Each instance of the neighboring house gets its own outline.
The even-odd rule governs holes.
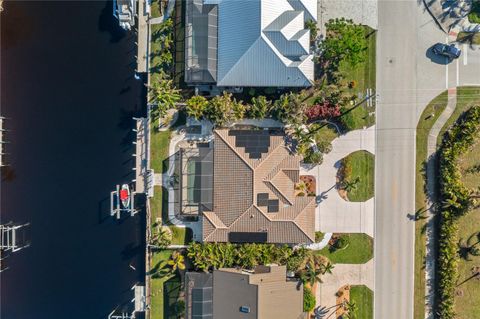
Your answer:
[[[246,319],[281,318],[298,319],[305,318],[303,311],[303,289],[301,284],[294,280],[286,280],[286,266],[258,266],[251,272],[227,268],[216,270],[212,273],[186,273],[186,319]]]
[[[312,85],[314,78],[314,69],[313,56],[310,51],[310,33],[303,24],[308,20],[317,20],[317,0],[250,0],[246,1],[230,0],[186,0],[185,46],[185,81],[190,85],[208,84],[224,87],[306,87]]]

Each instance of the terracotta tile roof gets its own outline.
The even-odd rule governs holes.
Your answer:
[[[314,241],[315,207],[315,201],[313,197],[295,197],[294,185],[299,181],[299,165],[301,158],[289,152],[284,143],[284,135],[277,132],[268,134],[269,142],[268,151],[263,153],[257,158],[252,158],[246,147],[238,146],[237,136],[229,134],[229,130],[225,129],[214,130],[214,177],[213,212],[204,212],[203,225],[203,241],[213,241],[226,242],[230,232],[267,232],[267,242],[274,243],[310,243]],[[268,200],[273,201],[278,200],[278,212],[269,212],[266,205],[257,205],[257,194],[268,194]],[[266,132],[259,132],[265,136]]]

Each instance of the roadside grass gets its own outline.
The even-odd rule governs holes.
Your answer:
[[[441,130],[437,140],[437,144],[439,145],[445,132],[451,125],[455,123],[462,114],[472,106],[475,104],[480,104],[480,87],[465,86],[467,87],[461,87],[457,88],[457,104],[455,109],[452,115],[448,120]]]
[[[349,237],[349,245],[343,249],[330,252],[329,245],[321,250],[317,251],[317,253],[326,257],[333,263],[354,264],[362,264],[368,262],[373,256],[373,239],[366,234],[360,233],[349,233],[340,235]]]
[[[430,102],[421,115],[417,126],[416,135],[416,173],[415,207],[416,211],[423,209],[427,206],[427,200],[425,194],[425,177],[423,173],[427,154],[427,146],[428,136],[433,125],[445,108],[447,104],[447,92],[445,91]],[[414,294],[414,318],[419,319],[425,317],[425,275],[424,271],[426,248],[424,228],[426,223],[425,219],[419,219],[415,225],[415,263]]]
[[[157,278],[151,277],[150,283],[151,287],[151,305],[150,312],[151,310],[150,318],[160,319],[164,318],[164,283],[168,280],[174,277],[174,275],[168,275],[163,277]],[[163,250],[158,252],[154,252],[152,255],[152,260],[151,269],[160,263],[169,260],[172,254],[173,250]]]
[[[425,178],[423,174],[425,161],[427,154],[427,145],[428,135],[432,126],[447,105],[447,92],[443,92],[433,100],[425,109],[420,118],[417,126],[416,175],[416,211],[426,208],[427,202],[425,191]],[[424,232],[425,220],[418,220],[415,226],[415,265],[414,296],[414,318],[423,318],[425,309],[425,275],[424,271],[425,263],[425,236]],[[437,139],[437,145],[440,145],[443,136],[445,132],[452,124],[456,122],[461,115],[473,105],[480,103],[480,87],[459,87],[457,90],[457,104],[453,113],[441,130]],[[464,284],[464,297],[456,297],[457,318],[480,318],[480,312],[472,306],[472,300],[475,300],[470,288],[472,283],[468,282]],[[480,227],[480,220],[474,218],[479,215],[477,209],[463,217],[459,221],[459,227],[462,231],[461,238],[467,237],[476,230],[477,232]],[[469,263],[459,261],[459,273],[462,275],[468,274],[470,270],[466,265]],[[472,157],[471,161],[475,161],[475,157],[480,153],[478,150]],[[479,298],[480,292],[472,291]]]
[[[460,43],[467,43],[471,45],[480,45],[480,33],[476,32],[460,32],[457,36],[457,37],[456,41]]]
[[[364,285],[355,285],[350,287],[350,302],[354,302],[357,307],[357,311],[355,311],[354,316],[355,319],[373,319],[373,300],[374,296],[373,291]]]
[[[345,157],[343,161],[343,172],[345,172],[345,176],[343,178],[351,182],[358,178],[359,178],[358,186],[348,192],[347,196],[350,201],[355,202],[363,202],[373,197],[374,193],[374,175],[375,159],[374,155],[369,152],[363,150],[354,152]]]
[[[480,256],[475,256],[469,255],[468,259],[458,258],[458,272],[459,276],[457,290],[460,293],[455,296],[455,311],[458,319],[480,319],[480,303],[479,305],[480,295],[479,282],[475,279],[468,280],[472,275],[472,268],[476,266],[480,266]],[[460,157],[458,164],[462,172],[462,181],[465,186],[475,191],[480,185],[480,172],[471,172],[467,170],[480,165],[480,137],[477,135],[477,140],[469,152]],[[466,244],[473,245],[480,248],[480,244],[476,244],[479,240],[478,236],[480,229],[480,208],[476,208],[458,219],[459,239]],[[480,97],[477,97],[477,103],[474,104],[480,104]]]

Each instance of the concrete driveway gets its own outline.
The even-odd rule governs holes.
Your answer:
[[[356,23],[367,25],[376,30],[378,26],[377,9],[377,0],[372,0],[317,0],[317,8],[318,26],[323,34],[324,25],[329,19],[340,18],[345,17],[343,18],[351,19]]]
[[[315,176],[317,183],[317,195],[321,196],[322,200],[316,209],[316,230],[326,233],[338,232],[339,233],[365,233],[373,237],[374,211],[374,200],[371,199],[366,202],[349,202],[340,197],[336,188],[336,178],[339,165],[339,161],[351,153],[360,150],[365,150],[375,154],[375,125],[366,129],[352,131],[335,139],[332,143],[332,151],[324,156],[324,160],[322,164],[309,169],[305,168],[301,168],[301,174],[306,174]]]
[[[342,286],[349,285],[364,285],[373,290],[374,286],[374,264],[373,259],[364,264],[336,264],[331,274],[326,274],[322,277],[323,283],[318,285],[317,292],[316,291],[317,306],[325,307],[327,308],[336,305],[336,293]],[[334,308],[329,312],[334,312],[336,308]]]

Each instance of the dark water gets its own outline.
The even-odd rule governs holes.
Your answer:
[[[117,306],[129,307],[134,294],[130,289],[137,281],[141,281],[144,267],[143,214],[118,222],[109,216],[109,195],[115,184],[133,179],[132,116],[142,115],[145,91],[141,82],[133,78],[135,66],[135,47],[133,34],[121,31],[112,15],[112,3],[103,1],[85,2],[38,2],[15,1],[4,4],[5,10],[1,15],[1,114],[11,119],[6,122],[10,143],[7,148],[10,171],[2,170],[1,199],[1,221],[31,222],[27,236],[31,246],[7,258],[8,271],[1,273],[1,319],[51,319],[62,318],[103,319]],[[129,264],[133,265],[138,271],[131,270]]]

